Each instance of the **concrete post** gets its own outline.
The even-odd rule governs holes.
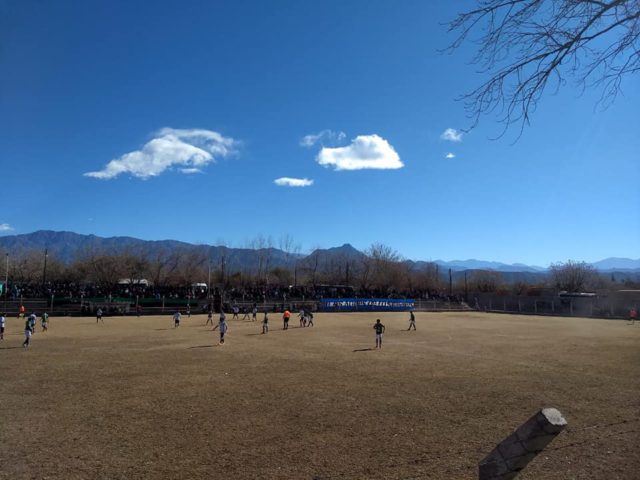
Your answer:
[[[516,477],[527,465],[534,458],[563,430],[567,423],[560,412],[554,408],[545,408],[538,412],[530,418],[515,431],[494,448],[479,464],[479,480],[510,480]]]

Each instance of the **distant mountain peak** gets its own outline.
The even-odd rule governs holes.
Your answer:
[[[344,244],[338,247],[332,247],[326,250],[336,251],[340,250],[351,251],[359,251],[349,243],[344,243]]]
[[[595,262],[591,263],[590,265],[599,270],[614,270],[618,269],[623,270],[631,270],[640,269],[640,259],[634,259],[615,257],[611,257]]]

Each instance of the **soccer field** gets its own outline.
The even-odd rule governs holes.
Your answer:
[[[270,333],[262,336],[259,322],[230,320],[226,344],[218,346],[218,333],[205,326],[206,316],[183,317],[182,325],[174,330],[171,317],[107,317],[97,326],[94,318],[52,318],[49,331],[41,334],[39,324],[28,351],[21,348],[23,323],[9,318],[5,339],[0,345],[0,478],[5,479],[371,479],[477,479],[477,464],[495,445],[541,407],[558,407],[570,425],[520,476],[524,479],[640,479],[640,326],[621,321],[467,313],[417,313],[416,331],[407,332],[408,313],[316,314],[315,327],[298,328],[295,316],[285,332],[279,315],[270,314]],[[373,323],[379,317],[386,326],[382,351],[374,350]]]

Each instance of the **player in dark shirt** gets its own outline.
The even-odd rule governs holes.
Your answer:
[[[373,327],[376,333],[376,348],[382,348],[382,336],[385,330],[385,326],[380,322],[380,319],[377,319],[376,322]]]
[[[33,333],[33,329],[31,321],[31,318],[27,318],[25,322],[25,329],[24,331],[25,335],[25,339],[22,345],[25,349],[26,348],[30,345],[30,339]]]
[[[416,329],[415,320],[415,316],[413,312],[414,311],[410,311],[410,321],[408,330],[411,330],[412,326],[415,332]]]

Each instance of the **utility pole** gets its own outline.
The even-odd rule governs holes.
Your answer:
[[[448,271],[449,275],[449,295],[451,298],[452,294],[452,271],[450,267]]]
[[[468,293],[467,273],[466,269],[464,273],[465,289],[465,301],[467,301]]]
[[[226,284],[225,280],[226,270],[226,252],[222,255],[221,262],[221,279],[222,283],[221,288],[221,312],[223,307],[222,306],[224,303],[225,292]]]
[[[43,276],[42,284],[43,294],[45,293],[46,287],[46,277],[47,263],[48,255],[48,251],[45,247],[44,255],[44,259]]]
[[[346,263],[346,286],[349,286],[349,268],[350,266],[348,260]]]
[[[7,305],[8,293],[8,282],[9,262],[9,254],[7,251],[6,256],[6,260],[5,279],[5,283],[4,287],[5,291],[4,292],[5,296],[4,309],[6,314]]]

